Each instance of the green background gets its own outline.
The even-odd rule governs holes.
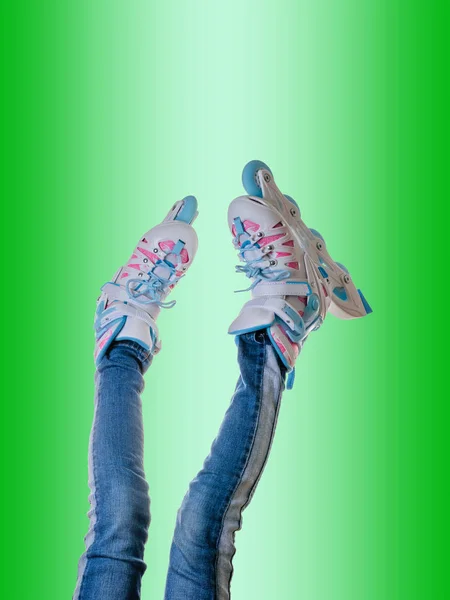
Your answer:
[[[146,470],[151,492],[153,520],[147,547],[142,599],[162,598],[169,549],[176,511],[188,484],[202,464],[229,401],[238,374],[233,340],[225,331],[242,304],[242,279],[234,273],[235,255],[225,220],[228,201],[242,193],[240,170],[249,159],[260,158],[270,165],[281,188],[299,201],[305,221],[322,232],[334,257],[347,265],[375,311],[368,319],[345,322],[329,317],[321,330],[310,338],[299,361],[295,389],[286,393],[270,460],[237,539],[232,599],[382,600],[447,598],[446,445],[446,333],[448,157],[447,16],[441,2],[260,0],[182,1],[51,0],[44,2],[3,3],[2,184],[2,416],[2,575],[0,589],[2,598],[59,600],[71,597],[88,522],[87,447],[93,411],[93,312],[100,285],[126,260],[140,235],[163,218],[173,202],[187,194],[197,195],[201,212],[196,224],[200,242],[196,263],[176,293],[177,307],[160,315],[163,349],[147,375],[144,399]]]

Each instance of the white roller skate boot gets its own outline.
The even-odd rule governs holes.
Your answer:
[[[197,216],[197,200],[191,195],[175,204],[162,223],[149,230],[140,240],[127,263],[119,269],[111,280],[102,286],[102,292],[97,302],[96,319],[94,325],[96,336],[96,344],[94,359],[97,366],[113,341],[132,340],[140,344],[142,348],[156,354],[161,348],[156,320],[162,308],[171,308],[176,301],[165,302],[166,298],[193,262],[197,249],[197,236],[192,224]]]
[[[332,259],[327,250],[325,242],[318,232],[307,227],[301,219],[299,207],[293,199],[282,194],[276,185],[269,167],[260,161],[251,161],[244,169],[242,179],[248,196],[240,196],[231,202],[228,212],[228,222],[233,235],[233,244],[238,249],[240,260],[245,264],[236,266],[237,271],[243,272],[252,282],[249,288],[253,298],[244,305],[239,315],[230,326],[229,333],[234,335],[266,328],[274,347],[288,371],[287,389],[293,386],[295,361],[310,332],[320,327],[328,311],[342,319],[351,319],[365,316],[372,311],[361,291],[356,289],[346,268]]]

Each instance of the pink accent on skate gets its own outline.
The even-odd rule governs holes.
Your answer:
[[[275,228],[282,227],[283,225],[284,224],[280,221],[275,225],[272,227]]]
[[[244,230],[248,233],[249,232],[255,232],[259,230],[260,229],[260,225],[249,220],[244,220],[243,225]],[[232,233],[235,237],[236,235],[236,229],[234,223],[232,226]]]
[[[304,308],[306,308],[307,302],[307,297],[303,296],[299,296],[298,299],[304,306]],[[300,309],[298,309],[298,313],[303,317],[304,313],[304,310]]]
[[[121,279],[124,278],[128,277],[130,275],[128,274],[130,273],[126,272],[121,275]]]
[[[285,246],[293,247],[294,246],[294,242],[293,240],[289,240],[289,241],[283,243],[282,245]]]
[[[322,287],[324,292],[325,297],[328,297],[328,293],[324,285],[322,283]]]
[[[289,252],[276,252],[276,258],[284,257],[289,256],[291,256],[291,253]]]
[[[103,336],[97,346],[97,348],[95,352],[95,358],[97,357],[99,353],[111,337],[113,332],[113,328],[111,327]]]
[[[299,268],[299,263],[297,262],[289,262],[285,264],[287,265],[286,266],[290,267],[290,268],[298,270]]]
[[[152,252],[149,251],[144,248],[140,247],[138,247],[138,250],[143,253],[146,257],[150,259],[153,264],[155,264],[158,260],[158,259],[157,255]]]
[[[130,259],[130,260],[132,259],[136,259],[139,257],[134,253],[133,253]]]
[[[159,247],[163,252],[170,253],[173,249],[175,245],[175,242],[171,240],[166,240],[159,243]],[[187,248],[183,248],[180,253],[181,260],[183,264],[187,263],[189,260],[189,255],[186,249]]]
[[[284,356],[287,352],[287,350],[283,343],[279,340],[276,340],[276,343],[278,347],[283,354]]]
[[[262,247],[271,243],[285,236],[285,233],[280,233],[282,234],[278,234],[270,236],[265,237],[258,241],[258,246]]]
[[[138,270],[140,270],[140,265],[138,264],[128,264],[127,267],[130,268]]]
[[[145,237],[143,238],[142,239],[143,244],[144,243],[148,243],[147,239]]]

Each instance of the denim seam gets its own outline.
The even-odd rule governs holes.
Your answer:
[[[258,429],[261,409],[262,392],[264,373],[264,367],[266,356],[266,344],[258,344],[259,353],[258,356],[258,364],[256,369],[258,382],[258,401],[256,409],[257,416],[251,443],[247,454],[245,462],[241,470],[240,476],[232,490],[225,510],[222,517],[221,526],[216,544],[216,555],[214,571],[215,581],[215,596],[217,597],[218,593],[217,586],[218,581],[217,574],[217,565],[219,558],[219,554],[218,550],[223,531],[226,518],[232,500],[241,482],[251,456],[255,441]],[[234,555],[230,557],[231,565],[231,572],[229,582],[229,587],[231,584],[231,580],[233,573],[233,567],[232,560]]]
[[[278,421],[279,414],[281,405],[282,387],[280,386],[277,397],[277,404],[275,412],[274,419],[266,455],[260,471],[258,476],[255,481],[254,485],[251,490],[247,502],[242,506],[242,511],[248,506],[252,499],[263,473],[268,460],[269,455],[271,450],[275,432]],[[264,394],[264,388],[261,393]]]

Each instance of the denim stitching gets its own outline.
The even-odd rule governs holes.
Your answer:
[[[250,446],[247,452],[246,459],[241,471],[240,476],[229,497],[227,505],[222,517],[221,526],[216,544],[216,556],[214,569],[215,577],[215,595],[216,597],[218,592],[217,587],[218,580],[217,577],[217,565],[219,557],[218,547],[222,535],[226,517],[228,511],[233,497],[241,482],[250,458],[253,449],[258,427],[260,415],[262,394],[261,393],[263,382],[264,367],[266,355],[266,345],[257,342],[259,347],[258,362],[256,369],[258,384],[258,400],[256,409],[257,417]],[[230,575],[229,586],[231,583],[231,579],[233,572],[233,567],[232,560],[235,554],[233,554],[230,559],[232,571]]]

